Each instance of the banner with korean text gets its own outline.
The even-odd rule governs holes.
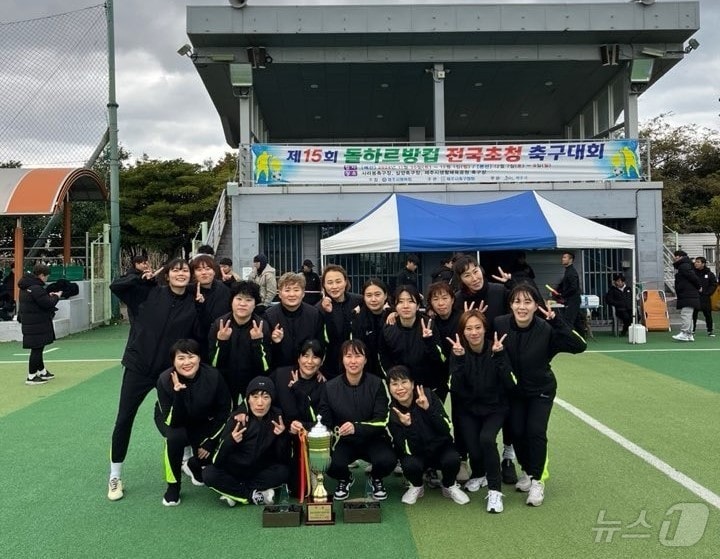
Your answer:
[[[254,184],[262,186],[289,185],[410,184],[608,181],[643,180],[637,140],[597,140],[560,142],[481,145],[416,146],[324,146],[261,144],[252,144]]]

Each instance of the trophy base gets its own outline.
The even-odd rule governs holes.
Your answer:
[[[359,499],[351,499],[343,502],[343,523],[381,523],[381,510],[380,503],[368,498],[361,498]]]
[[[316,502],[310,501],[306,503],[305,524],[309,526],[316,525],[335,525],[335,514],[333,508],[333,502],[330,496],[326,502]]]
[[[303,509],[301,505],[288,504],[290,505],[268,505],[264,507],[262,517],[262,527],[296,527],[301,524]]]

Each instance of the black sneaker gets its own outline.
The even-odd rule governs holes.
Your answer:
[[[381,501],[387,499],[387,492],[384,486],[383,480],[381,479],[371,478],[372,492],[372,496],[374,500]]]
[[[162,502],[164,506],[176,506],[180,504],[180,483],[169,483]]]
[[[26,379],[25,384],[31,386],[44,384],[48,382],[48,379],[45,378],[37,374],[33,374],[35,375],[29,375]]]
[[[502,481],[506,484],[513,484],[517,483],[518,479],[514,464],[512,460],[508,459],[503,459],[501,465]]]
[[[45,379],[46,380],[51,380],[55,378],[55,375],[49,371],[46,370],[45,373],[38,373],[38,376]]]
[[[351,487],[354,483],[354,479],[352,475],[351,475],[349,480],[338,480],[336,488],[334,494],[334,499],[340,501],[347,499],[349,495]]]

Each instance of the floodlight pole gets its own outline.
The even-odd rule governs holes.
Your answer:
[[[117,113],[118,105],[116,101],[115,78],[114,12],[113,5],[113,0],[106,0],[107,31],[108,43],[108,112],[110,191],[110,210],[111,280],[119,276],[120,252],[120,224],[119,201],[119,169]],[[119,301],[113,296],[112,303],[112,316],[119,316]]]

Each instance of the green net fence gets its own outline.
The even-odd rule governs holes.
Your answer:
[[[0,76],[0,163],[19,162],[23,167],[44,166],[82,166],[97,146],[107,126],[106,108],[108,87],[107,32],[105,5],[101,4],[82,9],[40,18],[9,22],[0,22]]]

